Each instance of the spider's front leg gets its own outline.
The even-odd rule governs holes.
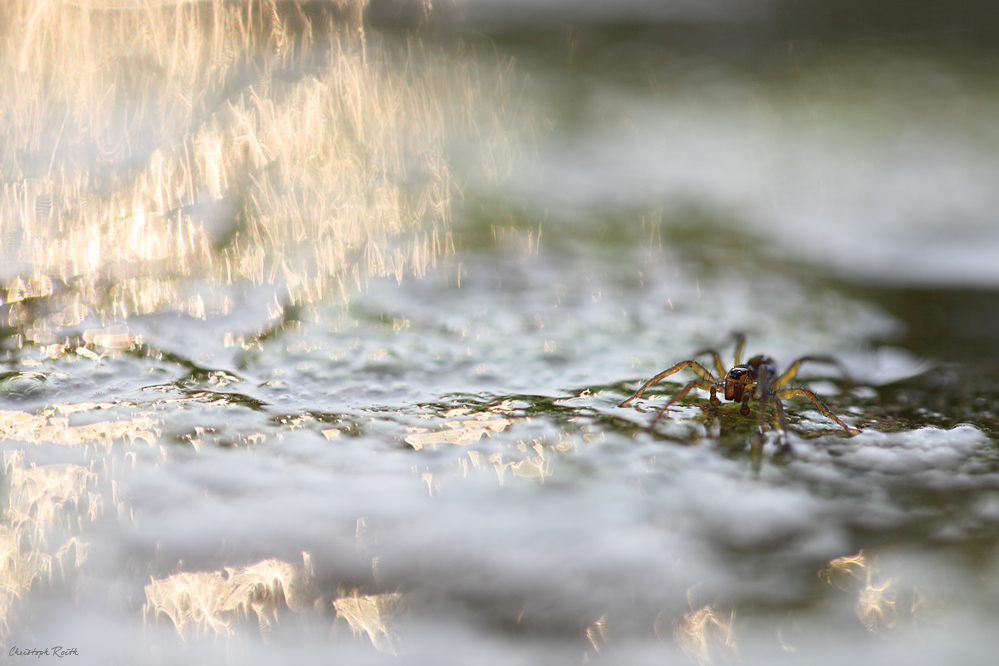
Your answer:
[[[649,380],[634,394],[622,402],[619,406],[624,407],[628,406],[631,402],[638,398],[654,384],[676,373],[685,368],[689,368],[702,378],[704,384],[712,384],[716,381],[713,375],[705,368],[700,364],[693,360],[685,360],[658,374]],[[686,391],[689,391],[691,387],[689,385]]]

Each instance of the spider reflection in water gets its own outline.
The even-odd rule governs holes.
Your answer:
[[[721,403],[720,392],[726,400],[741,403],[740,413],[746,417],[750,412],[750,400],[760,401],[759,430],[762,437],[765,430],[767,410],[770,403],[774,403],[786,445],[788,425],[782,400],[797,396],[805,396],[824,414],[852,435],[861,432],[840,419],[810,390],[798,387],[785,387],[796,375],[801,365],[807,361],[835,365],[849,382],[849,378],[840,361],[828,356],[805,356],[796,360],[782,374],[778,374],[775,362],[767,356],[754,356],[745,363],[740,362],[746,338],[737,333],[734,366],[726,372],[719,354],[711,349],[701,351],[693,356],[711,355],[718,377],[694,359],[682,361],[651,378],[633,395],[622,402],[620,407],[626,407],[638,398],[656,383],[686,368],[690,368],[699,378],[688,383],[662,406],[649,427],[653,427],[667,409],[695,388],[710,391],[710,405],[718,407]]]

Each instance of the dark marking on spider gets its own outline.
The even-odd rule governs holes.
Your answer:
[[[786,443],[788,429],[783,400],[797,396],[805,396],[826,416],[834,421],[852,436],[861,431],[845,423],[830,410],[815,393],[807,389],[798,387],[785,387],[796,375],[801,365],[806,362],[824,363],[836,366],[848,382],[852,383],[846,370],[838,360],[829,356],[804,356],[794,361],[782,374],[778,374],[776,363],[769,357],[760,355],[752,357],[745,363],[740,362],[746,338],[741,334],[736,334],[734,366],[726,372],[720,356],[711,348],[699,352],[693,356],[711,355],[717,376],[694,359],[682,361],[651,378],[633,395],[619,405],[624,408],[637,399],[656,383],[688,367],[700,377],[690,382],[668,400],[660,409],[650,425],[654,426],[667,409],[695,388],[709,391],[711,406],[721,405],[720,393],[726,400],[740,403],[740,413],[746,417],[750,412],[750,400],[760,401],[759,428],[761,436],[765,430],[767,411],[771,401],[774,405]]]

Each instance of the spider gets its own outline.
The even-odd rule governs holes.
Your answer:
[[[849,381],[848,375],[840,362],[830,356],[804,356],[793,362],[783,374],[778,375],[776,363],[770,358],[762,355],[755,356],[744,363],[740,362],[746,338],[741,334],[736,334],[735,364],[727,373],[718,353],[711,349],[700,351],[694,357],[711,354],[719,378],[695,360],[684,360],[658,374],[646,382],[636,393],[622,402],[620,406],[624,408],[638,398],[654,384],[686,368],[693,370],[700,377],[686,385],[662,406],[649,427],[653,427],[667,409],[696,387],[710,392],[710,405],[718,407],[721,403],[718,393],[724,394],[725,400],[741,403],[740,412],[744,417],[750,413],[749,400],[760,401],[760,434],[764,432],[768,405],[772,401],[775,405],[781,428],[787,438],[787,421],[782,400],[797,396],[807,397],[825,415],[830,418],[850,434],[858,434],[860,430],[848,425],[833,413],[812,391],[800,387],[782,388],[795,377],[801,364],[805,362],[818,362],[835,365]]]

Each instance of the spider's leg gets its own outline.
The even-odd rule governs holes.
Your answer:
[[[760,397],[759,422],[759,432],[762,436],[766,430],[766,415],[769,399],[772,394],[765,394]]]
[[[745,343],[745,338],[744,334],[737,332],[734,336],[736,343],[734,358],[734,365],[741,365],[741,359]],[[724,372],[720,373],[724,376]]]
[[[773,397],[776,406],[780,425],[783,437],[783,442],[779,450],[781,453],[791,453],[791,446],[788,431],[788,426],[785,412],[782,401],[775,392]]]
[[[839,370],[847,384],[851,385],[855,384],[850,374],[842,363],[833,357],[827,356],[804,356],[793,362],[784,373],[779,376],[773,383],[773,388],[777,390],[795,377],[802,363],[809,362],[823,363],[835,366]]]
[[[633,395],[622,402],[619,406],[624,407],[639,397],[649,388],[654,384],[671,375],[685,368],[690,368],[707,383],[712,383],[716,381],[713,375],[701,365],[695,361],[691,360],[687,360],[679,363],[655,376],[649,380]]]
[[[807,397],[823,414],[832,419],[844,429],[851,434],[857,434],[861,432],[860,430],[848,425],[833,413],[819,398],[816,394],[809,390],[802,388],[788,388],[774,392],[775,397],[786,399],[794,396],[801,395]]]
[[[783,403],[778,394],[774,393],[773,397],[777,412],[780,426],[784,436],[785,442],[788,440],[788,425]]]
[[[693,358],[705,355],[710,355],[713,360],[714,367],[717,372],[719,377],[724,377],[727,373],[724,365],[718,352],[710,347],[699,351],[694,354]]]
[[[700,388],[704,390],[710,390],[713,384],[704,380],[694,380],[688,384],[671,398],[658,412],[650,425],[651,428],[666,411],[669,407],[687,394],[694,388]]]
[[[722,361],[719,353],[715,350],[711,348],[706,348],[694,354],[695,358],[702,355],[711,355],[717,372],[719,377],[724,378],[727,373],[727,371]],[[736,342],[735,357],[735,361],[734,365],[741,365],[741,357],[745,341],[745,336],[741,333],[735,333],[733,336]]]
[[[761,371],[754,389],[752,393],[760,402],[759,425],[759,429],[761,436],[765,431],[767,410],[770,399],[777,397],[772,388],[772,365],[761,366]],[[748,409],[743,413],[748,413]]]
[[[719,381],[712,383],[709,390],[710,394],[710,398],[709,401],[712,406],[717,407],[721,404],[721,400],[717,396],[717,392],[720,390],[724,390],[724,385],[723,380],[719,380]]]

